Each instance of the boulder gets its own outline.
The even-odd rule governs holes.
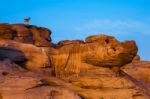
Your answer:
[[[138,49],[134,41],[130,41],[122,43],[115,39],[114,37],[105,35],[94,35],[96,36],[91,36],[86,38],[85,42],[81,41],[62,41],[58,43],[60,46],[56,48],[51,49],[50,52],[52,66],[54,66],[55,72],[57,76],[63,76],[73,74],[80,74],[80,71],[85,70],[89,67],[89,65],[101,67],[110,67],[108,68],[117,67],[121,68],[120,67],[131,62],[136,55]],[[130,50],[129,48],[130,46]]]
[[[92,64],[98,66],[109,66],[107,67],[119,66],[119,67],[124,65],[132,61],[134,56],[136,55],[137,51],[138,50],[136,45],[134,41],[130,41],[122,43],[115,39],[114,37],[105,35],[97,35],[93,36],[87,37],[85,41],[87,42],[86,44],[87,46],[85,48],[85,54],[83,56],[83,61],[88,62],[86,63]],[[130,46],[130,50],[129,48]]]

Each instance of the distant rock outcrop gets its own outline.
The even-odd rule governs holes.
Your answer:
[[[51,43],[50,30],[46,28],[31,25],[17,24],[2,24],[1,22],[0,27],[0,99],[149,99],[150,97],[150,75],[149,71],[150,62],[140,61],[140,58],[137,54],[138,48],[135,41],[130,41],[120,42],[112,36],[104,35],[95,35],[87,37],[85,41],[77,40],[65,40],[61,41],[57,44]]]

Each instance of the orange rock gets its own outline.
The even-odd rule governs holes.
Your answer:
[[[50,39],[51,30],[50,32],[48,29],[41,28],[39,27],[29,26],[29,28],[33,34],[34,44],[35,45],[39,47],[45,47],[50,46],[51,37]]]
[[[65,40],[61,41],[57,44],[61,46],[73,44],[84,44],[84,42],[80,40]]]
[[[26,25],[21,24],[23,25],[19,24],[14,24],[9,26],[12,26],[12,30],[13,30],[17,32],[16,36],[19,37],[25,37],[32,36],[32,34],[30,30],[26,27],[24,26]]]
[[[125,48],[125,52],[130,53],[132,55],[136,55],[138,50],[138,48],[135,42],[136,41],[131,40],[133,41],[128,41],[122,42],[123,47]]]
[[[16,37],[15,36],[14,41],[25,43],[29,44],[33,44],[34,43],[33,38],[34,37],[29,36],[27,37]]]
[[[58,44],[62,46],[58,48],[51,51],[51,56],[50,54],[52,61],[52,65],[53,65],[55,69],[56,75],[62,76],[63,75],[77,74],[81,72],[79,71],[86,70],[89,64],[94,66],[105,67],[120,67],[131,62],[136,55],[137,49],[135,42],[131,41],[129,41],[130,44],[126,48],[125,45],[127,43],[124,44],[118,41],[113,37],[105,35],[94,35],[96,36],[91,36],[86,39],[86,43],[79,41],[62,41]],[[128,48],[130,45],[130,51]]]
[[[50,65],[49,61],[50,63],[48,56],[47,57],[46,53],[43,48],[40,48],[35,46],[31,44],[26,44],[17,42],[10,40],[6,40],[0,39],[0,47],[12,49],[17,50],[23,53],[26,59],[27,60],[25,66],[26,64],[26,68],[30,69],[33,70],[31,69],[36,69],[44,67],[50,66]],[[8,56],[12,58],[12,57],[16,56],[14,55],[8,54]]]
[[[50,38],[51,32],[49,29],[41,27],[34,26],[30,25],[18,24],[0,24],[0,38],[4,39],[15,40],[15,41],[29,44],[33,44],[40,47],[47,47],[51,46],[50,42],[51,40],[51,36]]]
[[[134,83],[135,83],[136,86],[142,90],[150,97],[150,62],[140,61],[136,61],[134,62],[133,62],[124,66],[121,70],[125,73],[123,74],[127,76],[126,77]]]
[[[0,38],[7,39],[13,39],[16,34],[16,32],[12,30],[10,25],[8,24],[0,24]]]
[[[141,60],[139,55],[136,55],[133,60],[133,62],[136,61],[140,61]]]
[[[51,98],[56,99],[82,99],[80,98],[89,99],[149,99],[150,94],[150,83],[149,62],[144,62],[138,61],[137,51],[138,49],[134,41],[130,41],[120,42],[111,36],[103,35],[96,35],[87,37],[85,41],[75,40],[65,40],[61,41],[57,44],[50,43],[51,39],[50,37],[51,31],[46,28],[29,25],[19,24],[0,24],[0,39],[0,99],[24,99],[28,98],[33,99],[47,99]],[[56,77],[51,74],[55,73]]]

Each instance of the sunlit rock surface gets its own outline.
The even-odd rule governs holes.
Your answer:
[[[52,50],[50,55],[52,60],[52,64],[55,68],[55,72],[57,76],[66,76],[72,74],[79,74],[83,72],[81,71],[86,71],[89,67],[89,65],[91,65],[99,67],[109,67],[107,68],[117,67],[119,68],[124,65],[131,62],[136,55],[137,51],[137,47],[134,41],[129,41],[121,43],[122,42],[117,41],[114,37],[105,35],[94,35],[96,36],[91,36],[87,38],[86,38],[85,42],[81,41],[62,41],[58,43],[58,47]]]
[[[34,46],[35,45],[30,44],[26,44],[10,40],[8,40],[0,39],[0,52],[3,52],[1,53],[0,54],[1,56],[0,57],[3,58],[9,58],[10,60],[15,59],[13,60],[17,60],[17,58],[21,60],[21,58],[24,58],[25,60],[21,62],[20,63],[20,64],[23,63],[27,69],[37,69],[41,67],[41,68],[44,67],[49,66],[49,59],[47,55],[46,54],[46,53],[43,48]],[[20,54],[20,56],[16,56],[18,55]],[[4,50],[5,49],[7,50]]]
[[[40,47],[46,47],[51,45],[50,43],[51,39],[50,36],[51,32],[52,31],[46,28],[39,27],[30,25],[18,24],[0,24],[0,38],[12,40],[14,40],[18,42],[33,44]]]
[[[133,62],[124,66],[123,68],[122,66],[122,71],[123,69],[124,73],[126,73],[127,78],[132,80],[132,82],[134,82],[136,86],[140,88],[142,90],[148,95],[150,96],[150,62],[142,61],[135,61],[137,62]]]
[[[52,44],[50,36],[51,32],[48,28],[39,27],[31,25],[17,24],[0,24],[0,99],[150,99],[150,72],[150,62],[140,61],[140,58],[137,54],[138,48],[135,41],[129,41],[121,42],[111,36],[105,35],[100,34],[87,37],[85,41],[77,40],[64,40],[57,43],[59,44]]]

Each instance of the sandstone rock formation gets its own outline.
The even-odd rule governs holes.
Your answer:
[[[61,46],[57,48],[52,50],[50,55],[52,60],[52,64],[53,64],[55,68],[55,72],[57,76],[60,76],[74,74],[80,74],[80,72],[87,70],[90,66],[88,65],[91,65],[101,67],[110,67],[108,68],[116,67],[120,68],[122,66],[126,64],[131,62],[136,55],[137,51],[137,47],[134,41],[129,41],[121,43],[111,36],[101,35],[94,35],[96,36],[91,36],[87,38],[86,38],[85,42],[81,41],[62,41],[57,44]]]
[[[150,63],[145,61],[142,61],[138,62],[133,62],[124,66],[125,67],[122,67],[123,72],[127,74],[125,75],[129,78],[127,79],[131,79],[132,82],[136,84],[135,85],[145,92],[146,94],[150,96],[150,71],[149,73],[150,69]]]
[[[10,40],[6,40],[8,41],[1,39],[0,40],[0,46],[1,48],[0,53],[3,50],[2,54],[0,54],[1,55],[0,57],[3,58],[8,58],[12,60],[14,59],[15,60],[20,59],[21,62],[22,59],[22,64],[24,62],[26,63],[24,63],[25,67],[25,68],[33,70],[34,69],[36,69],[44,67],[50,66],[49,60],[50,61],[43,48],[37,47],[33,45],[29,44],[25,44],[17,42]],[[19,51],[21,55],[22,52],[22,56],[20,55],[19,57]],[[23,59],[20,58],[24,58],[24,60],[27,60],[25,61],[23,61]],[[18,50],[18,54],[17,51],[14,50]],[[11,51],[12,50],[14,51]]]
[[[18,42],[33,44],[40,47],[48,47],[52,44],[50,44],[51,39],[50,37],[51,31],[49,29],[35,26],[20,24],[11,24],[13,25],[7,24],[0,24],[0,38],[12,40],[14,40]]]
[[[17,24],[0,24],[0,99],[150,99],[150,78],[149,71],[150,62],[141,61],[137,53],[138,49],[136,44],[134,41],[130,41],[120,42],[112,36],[104,35],[95,35],[87,37],[85,41],[77,40],[65,40],[61,41],[57,44],[52,44],[50,36],[51,32],[48,28],[39,27],[31,25]]]

